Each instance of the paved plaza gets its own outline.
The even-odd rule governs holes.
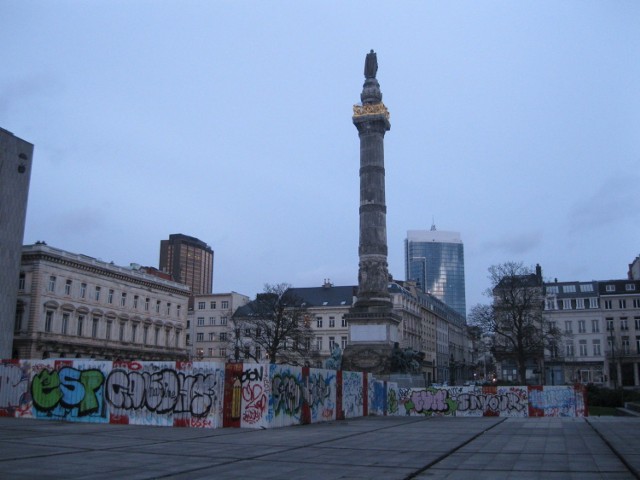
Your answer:
[[[462,418],[372,417],[268,430],[176,428],[93,424],[7,418],[0,419],[0,479],[156,479],[228,479],[245,478],[268,479],[469,479],[640,479],[640,418],[612,417],[566,418],[502,418],[492,417]]]

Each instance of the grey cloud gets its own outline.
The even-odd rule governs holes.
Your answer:
[[[543,236],[541,232],[532,231],[530,232],[526,232],[486,242],[482,245],[483,249],[491,251],[501,251],[509,254],[520,255],[524,254],[532,250],[541,244]]]
[[[637,218],[640,214],[640,198],[637,193],[640,177],[636,175],[624,175],[606,178],[592,194],[576,202],[569,211],[567,223],[571,234],[576,234],[591,230],[610,226],[618,223]]]

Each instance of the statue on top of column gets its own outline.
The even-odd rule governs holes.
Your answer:
[[[377,71],[378,67],[377,60],[377,56],[373,49],[366,56],[364,74],[366,78],[375,78]]]

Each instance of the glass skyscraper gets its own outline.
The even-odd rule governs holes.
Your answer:
[[[433,295],[466,318],[465,282],[464,265],[464,248],[458,232],[437,231],[434,224],[430,231],[424,230],[408,230],[405,242],[405,271],[406,279],[417,281],[422,290]]]

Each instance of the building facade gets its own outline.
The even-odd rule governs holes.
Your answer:
[[[122,267],[100,261],[94,258],[65,251],[39,243],[23,246],[18,282],[18,301],[14,309],[15,315],[13,351],[13,358],[90,358],[112,360],[186,360],[188,356],[185,341],[189,289],[185,285],[147,274],[143,269]]]
[[[561,340],[546,350],[544,365],[544,382],[549,385],[560,385],[574,383],[588,383],[603,384],[606,378],[605,365],[605,328],[600,307],[598,282],[577,282],[556,282],[544,284],[545,299],[544,316],[546,322],[561,333]]]
[[[605,361],[610,387],[640,387],[640,280],[622,280],[613,280],[599,281],[600,305],[603,317],[606,334]]]
[[[188,285],[191,290],[192,295],[212,294],[214,253],[210,246],[196,238],[181,234],[171,234],[168,240],[161,240],[160,250],[159,269],[170,274],[174,281]]]
[[[434,224],[430,230],[408,230],[405,242],[405,275],[407,279],[416,281],[425,293],[429,293],[437,298],[466,318],[465,276],[464,267],[464,247],[458,232],[437,231]]]
[[[193,296],[193,308],[189,309],[187,324],[187,344],[191,358],[197,360],[225,362],[232,357],[233,353],[230,347],[230,334],[231,318],[237,309],[250,301],[250,297],[234,292],[217,294],[197,295]]]
[[[20,262],[24,233],[29,186],[32,167],[33,145],[0,128],[0,283],[0,358],[9,358],[12,354],[13,324],[17,295],[17,287],[16,282],[20,269]]]
[[[550,384],[595,383],[611,387],[640,387],[640,280],[632,279],[612,280],[581,282],[554,282],[545,284],[545,320],[558,328],[562,333],[562,340],[556,347],[548,350],[545,355],[545,383]]]

